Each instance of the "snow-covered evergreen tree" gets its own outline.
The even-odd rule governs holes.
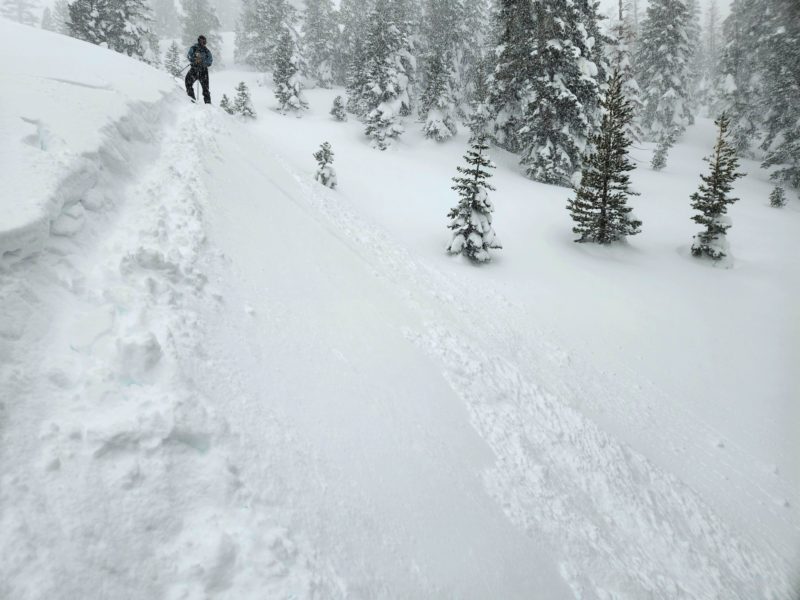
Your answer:
[[[698,95],[702,77],[703,69],[702,34],[700,8],[697,0],[685,0],[687,11],[689,15],[687,27],[688,64],[688,78],[689,86],[688,101],[689,111],[687,119],[689,125],[694,124],[695,113],[697,112],[699,103]]]
[[[766,29],[761,57],[764,80],[762,102],[766,134],[761,147],[767,153],[763,164],[764,168],[779,167],[770,175],[774,182],[797,189],[800,188],[800,4],[795,0],[773,0],[772,9],[765,24]]]
[[[366,40],[358,40],[354,42],[352,50],[352,56],[348,64],[345,87],[347,100],[346,105],[347,110],[360,118],[365,117],[368,111],[366,103],[365,91],[369,77],[367,59],[367,49]]]
[[[636,53],[637,80],[642,92],[643,109],[641,123],[646,139],[660,141],[676,128],[681,132],[692,119],[690,98],[691,84],[690,60],[692,56],[689,38],[689,25],[690,13],[685,0],[651,0],[643,23]]]
[[[184,68],[183,62],[185,63],[184,55],[177,43],[178,42],[173,41],[167,50],[167,51],[164,61],[164,69],[174,77],[180,76]]]
[[[0,15],[17,22],[25,25],[36,26],[39,22],[37,16],[39,8],[38,3],[33,0],[2,0],[2,4],[0,4]]]
[[[607,72],[594,5],[572,0],[538,0],[533,5],[536,25],[531,53],[528,59],[531,78],[527,87],[521,124],[518,134],[521,147],[521,162],[528,176],[535,180],[556,185],[573,186],[578,175],[588,139],[598,124],[598,110],[602,86]]]
[[[108,0],[74,0],[68,5],[69,11],[69,24],[71,36],[84,41],[98,45],[107,44],[108,33],[111,28],[110,4]]]
[[[293,34],[286,27],[281,35],[275,56],[275,67],[273,75],[274,87],[274,94],[280,104],[281,112],[305,110],[309,107],[303,96],[302,91],[301,77],[297,47]]]
[[[109,25],[105,40],[109,47],[118,52],[131,56],[140,58],[152,64],[157,64],[160,56],[157,37],[151,32],[152,22],[152,12],[145,0],[108,0],[109,15],[108,19]]]
[[[206,36],[208,48],[214,53],[216,65],[221,62],[222,48],[222,39],[220,35],[220,23],[215,10],[210,4],[208,0],[181,0],[183,14],[181,18],[182,42],[187,48],[197,43],[197,39],[201,35]]]
[[[340,0],[339,20],[341,25],[341,32],[338,38],[335,75],[337,83],[346,87],[347,93],[347,110],[360,116],[365,114],[361,96],[367,78],[366,49],[366,40],[369,28],[368,18],[374,7],[374,0]]]
[[[152,4],[154,17],[154,31],[159,34],[162,38],[170,38],[180,35],[180,28],[179,17],[174,0],[152,0]]]
[[[420,101],[419,114],[424,124],[423,131],[426,137],[438,141],[445,141],[457,133],[457,128],[455,116],[456,110],[456,104],[453,90],[454,84],[451,64],[441,50],[434,48],[426,60],[425,87]]]
[[[245,118],[250,119],[256,119],[256,114],[252,106],[252,103],[249,91],[244,81],[242,81],[237,85],[236,90],[237,94],[234,100],[233,108],[233,112],[240,115]]]
[[[238,61],[246,63],[262,71],[268,71],[274,68],[276,53],[282,32],[288,28],[294,33],[297,18],[295,8],[286,0],[243,0],[241,13],[237,23],[235,56]]]
[[[485,97],[476,101],[476,93],[479,87],[486,87],[487,63],[492,46],[492,19],[488,0],[453,0],[458,8],[459,17],[455,26],[456,32],[454,39],[456,51],[456,87],[455,94],[459,114],[465,117],[478,102],[483,103],[485,109]]]
[[[335,97],[330,113],[333,118],[338,121],[347,121],[347,115],[343,98],[340,95]]]
[[[54,21],[50,7],[45,7],[42,13],[42,19],[41,17],[40,27],[45,30],[50,31],[57,31],[55,22]]]
[[[52,14],[55,30],[59,33],[66,35],[71,35],[70,25],[69,8],[67,0],[54,0]]]
[[[334,6],[332,0],[306,0],[306,6],[303,33],[303,39],[306,58],[310,75],[320,87],[327,88],[332,85],[334,78],[333,71],[338,31]]]
[[[474,71],[475,76],[473,89],[471,93],[470,106],[469,111],[466,117],[466,122],[471,134],[471,140],[481,137],[488,138],[489,134],[489,125],[491,121],[491,116],[488,104],[489,95],[488,76],[486,69],[488,58],[478,61]]]
[[[423,16],[421,8],[421,0],[390,0],[388,4],[390,18],[399,31],[400,49],[397,55],[399,67],[407,80],[406,87],[407,91],[405,95],[406,100],[399,105],[399,113],[401,117],[411,116],[415,108],[414,102],[417,96],[417,58],[420,52],[421,23],[423,22]]]
[[[725,45],[720,63],[721,91],[720,105],[731,117],[732,139],[740,156],[756,157],[756,145],[765,152],[763,167],[768,168],[777,167],[770,175],[777,184],[800,188],[800,104],[797,100],[800,90],[800,7],[795,0],[773,0],[766,2],[755,0],[734,0],[729,17],[724,21]]]
[[[762,91],[764,86],[762,69],[766,23],[765,14],[769,7],[760,0],[733,0],[730,15],[724,20],[723,29],[726,44],[722,51],[720,63],[720,98],[718,109],[725,112],[731,120],[731,137],[738,154],[742,156],[753,157],[752,148],[760,143],[763,120]]]
[[[718,135],[712,155],[704,160],[710,164],[710,171],[708,175],[701,175],[702,182],[698,191],[691,195],[692,208],[700,212],[691,219],[706,229],[695,236],[691,251],[694,256],[707,256],[715,260],[723,259],[729,250],[725,232],[731,227],[731,221],[727,214],[727,207],[739,199],[729,196],[735,180],[744,175],[737,171],[739,164],[735,149],[728,141],[729,120],[724,113],[715,122],[718,128]]]
[[[318,151],[313,154],[318,164],[318,168],[315,175],[315,180],[327,187],[331,189],[335,189],[337,185],[337,178],[336,173],[332,165],[334,158],[334,154],[329,143],[325,141]]]
[[[702,50],[699,54],[700,76],[696,91],[696,100],[698,105],[710,113],[719,101],[720,79],[718,75],[718,68],[721,56],[722,42],[721,18],[716,0],[711,0],[706,12],[702,36]]]
[[[769,197],[771,207],[780,208],[786,205],[786,201],[785,192],[784,188],[778,186],[774,188]]]
[[[651,160],[651,168],[656,171],[660,171],[666,167],[668,154],[676,142],[681,132],[681,128],[676,127],[663,133],[658,141]]]
[[[494,63],[488,79],[489,95],[487,101],[487,106],[491,119],[489,126],[491,141],[497,145],[511,152],[517,152],[523,147],[519,134],[522,124],[525,103],[530,100],[529,93],[530,84],[533,77],[531,71],[532,63],[534,22],[530,0],[498,0],[498,6],[494,18],[495,36],[497,41],[494,52]]]
[[[611,23],[609,30],[609,42],[606,47],[609,66],[619,72],[622,83],[622,93],[629,102],[632,112],[632,117],[626,128],[627,135],[634,142],[639,142],[643,137],[639,121],[643,106],[641,98],[641,91],[634,72],[631,55],[635,41],[634,30],[631,17],[625,12],[623,0],[618,0],[618,10],[617,17]]]
[[[440,50],[434,49],[426,62],[426,85],[420,103],[420,116],[424,123],[423,130],[426,137],[440,142],[448,139],[457,133],[457,127],[455,118],[456,106],[453,90],[453,75],[450,61],[446,60],[446,56]]]
[[[410,80],[407,65],[414,62],[409,42],[395,21],[395,7],[390,0],[377,0],[370,19],[371,28],[366,43],[366,80],[360,95],[360,102],[365,110],[365,134],[373,140],[373,146],[384,151],[392,139],[399,136],[403,130],[400,120],[403,115],[408,113],[411,107]]]
[[[635,40],[637,39],[641,33],[641,27],[640,8],[639,0],[625,0],[624,5],[626,13],[630,15],[632,28]]]
[[[235,114],[236,110],[232,104],[230,100],[226,94],[223,94],[219,103],[219,107],[227,113],[231,115]]]
[[[456,120],[457,104],[455,96],[456,80],[455,68],[457,64],[458,41],[460,6],[456,0],[427,0],[425,17],[428,47],[424,61],[422,76],[424,88],[420,99],[419,114],[426,137],[441,141],[448,139],[457,132]]]
[[[630,179],[628,173],[635,168],[629,159],[628,152],[631,141],[626,132],[627,126],[633,116],[631,104],[624,96],[622,75],[616,70],[609,83],[609,88],[603,102],[603,115],[599,132],[591,140],[592,152],[585,158],[580,186],[576,192],[575,198],[569,201],[568,208],[575,223],[572,231],[579,235],[577,242],[593,242],[604,244],[622,240],[626,237],[640,232],[641,222],[634,218],[627,203],[628,196],[636,194],[630,190]]]
[[[490,250],[503,248],[492,227],[492,214],[495,208],[488,196],[488,191],[495,189],[486,181],[491,177],[490,169],[495,167],[486,154],[488,146],[483,138],[477,138],[472,141],[470,149],[465,156],[466,167],[457,166],[458,175],[453,178],[454,186],[451,188],[459,194],[459,203],[447,214],[450,221],[448,226],[453,232],[447,251],[452,254],[462,254],[477,262],[485,262],[491,259]]]

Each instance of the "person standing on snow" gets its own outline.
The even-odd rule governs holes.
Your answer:
[[[204,102],[209,105],[211,101],[209,86],[209,77],[208,68],[212,65],[213,59],[212,54],[206,45],[207,43],[205,36],[200,35],[197,43],[190,48],[187,55],[190,62],[190,68],[185,78],[185,82],[187,93],[193,100],[196,100],[193,87],[195,81],[199,80],[201,84]]]

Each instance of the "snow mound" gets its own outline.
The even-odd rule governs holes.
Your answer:
[[[0,113],[0,161],[3,185],[0,189],[0,266],[17,261],[41,250],[50,234],[71,237],[83,228],[85,210],[98,211],[114,196],[115,189],[102,189],[110,180],[107,172],[126,173],[137,154],[155,146],[170,98],[178,92],[170,77],[147,65],[114,52],[61,35],[20,25],[0,18],[0,36],[21,60],[4,60],[0,65],[0,87],[3,91],[3,109]]]

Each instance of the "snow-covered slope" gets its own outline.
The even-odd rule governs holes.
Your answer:
[[[744,180],[742,213],[733,212],[737,268],[720,272],[689,260],[682,249],[693,234],[685,205],[710,131],[696,128],[664,178],[640,173],[638,211],[653,232],[609,252],[577,248],[569,241],[563,190],[533,184],[517,175],[512,157],[499,156],[496,226],[506,246],[495,263],[479,269],[445,256],[445,212],[454,200],[447,188],[461,145],[434,146],[411,134],[400,147],[383,154],[368,149],[356,123],[336,124],[326,118],[332,92],[310,93],[312,113],[300,120],[271,113],[272,95],[248,73],[212,73],[215,98],[245,77],[255,92],[259,122],[244,125],[215,108],[188,104],[168,77],[94,46],[0,22],[0,33],[14,37],[21,51],[80,60],[82,81],[113,82],[114,90],[63,84],[58,97],[38,96],[3,114],[3,131],[12,131],[21,115],[46,122],[66,154],[51,175],[39,153],[17,156],[13,178],[49,228],[4,259],[0,289],[0,598],[733,598],[788,598],[798,539],[797,441],[790,433],[791,397],[788,361],[792,329],[779,327],[798,288],[797,261],[781,253],[799,219],[795,207],[779,214],[762,205],[763,181]],[[325,138],[333,143],[341,189],[336,193],[313,183],[311,154]],[[27,78],[7,73],[13,97],[29,94]],[[75,176],[69,200],[53,201],[54,191]],[[47,59],[24,77],[43,77],[54,68]],[[3,134],[4,151],[21,147],[18,134]],[[57,114],[81,115],[92,118],[66,124]],[[128,71],[137,81],[133,88],[115,78]],[[30,178],[37,167],[54,179]]]
[[[3,184],[0,194],[0,255],[3,261],[18,260],[41,248],[51,231],[58,235],[70,235],[82,226],[84,212],[108,200],[97,195],[86,200],[86,191],[103,185],[102,179],[116,179],[127,170],[138,145],[152,145],[159,129],[164,96],[174,93],[174,87],[168,79],[150,67],[113,52],[99,52],[74,39],[41,30],[35,30],[0,18],[0,35],[14,55],[0,64],[0,87],[3,91],[0,115],[0,162]]]

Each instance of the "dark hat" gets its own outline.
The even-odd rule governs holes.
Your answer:
[[[206,37],[204,35],[200,35],[198,38],[198,43],[204,42],[206,41]]]

